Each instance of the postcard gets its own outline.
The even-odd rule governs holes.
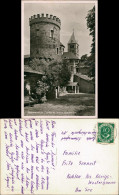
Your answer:
[[[97,50],[98,14],[98,4],[97,0],[93,1],[30,1],[26,0],[21,2],[21,23],[22,45],[21,58],[22,64],[21,75],[22,87],[21,91],[22,97],[21,107],[22,113],[22,118],[60,118],[97,118],[98,108],[98,96],[97,92],[98,86],[98,77],[97,62],[98,54]]]
[[[118,159],[119,149],[119,119],[43,119],[27,119],[4,119],[0,120],[1,132],[1,191],[0,195],[17,194],[24,194],[28,195],[32,194],[41,195],[39,194],[56,195],[63,194],[68,195],[81,194],[94,195],[119,195],[118,182],[118,171],[119,163]]]

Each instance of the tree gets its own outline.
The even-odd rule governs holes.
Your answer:
[[[87,28],[89,29],[90,33],[90,34],[92,37],[91,52],[91,54],[88,58],[88,62],[91,68],[90,67],[89,75],[90,77],[94,77],[95,79],[95,5],[91,10],[90,9],[86,18],[87,22]]]
[[[46,75],[45,73],[46,79],[45,83],[46,82],[48,85],[49,83],[49,87],[56,87],[58,86],[63,87],[67,85],[69,80],[70,80],[71,74],[70,70],[69,70],[68,66],[65,62],[59,61],[61,62],[54,61],[54,62],[49,64],[48,69],[46,71]]]
[[[90,9],[86,18],[87,20],[87,28],[89,29],[90,33],[90,34],[92,37],[92,42],[91,46],[92,50],[91,48],[91,54],[95,54],[95,5],[91,10]]]
[[[89,59],[88,58],[87,54],[83,55],[82,55],[80,59],[80,63],[81,62],[87,63],[85,62]]]
[[[68,83],[71,77],[71,72],[66,62],[63,62],[61,66],[61,70],[59,74],[59,86],[62,87],[66,86]]]
[[[71,73],[69,69],[67,64],[66,63],[61,61],[62,60],[54,60],[48,63],[48,62],[43,59],[40,60],[35,58],[30,62],[30,68],[31,66],[33,70],[40,71],[44,72],[45,77],[44,82],[48,84],[50,86],[58,86],[62,87],[67,85],[67,84],[70,79]]]
[[[69,69],[67,64],[61,60],[53,60],[50,62],[48,62],[43,59],[41,60],[34,58],[30,63],[30,67],[35,70],[37,71],[41,71],[45,74],[44,75],[41,80],[37,84],[37,86],[34,86],[34,89],[36,89],[36,93],[39,97],[44,94],[45,94],[47,90],[52,91],[58,86],[63,87],[67,85],[69,80],[70,80],[71,74],[70,70]],[[43,88],[47,89],[46,90],[44,93]]]
[[[48,65],[48,62],[44,59],[33,58],[30,62],[30,67],[34,70],[39,71],[43,71],[43,73]]]
[[[46,98],[46,92],[47,92],[49,87],[48,86],[44,81],[43,83],[43,77],[41,81],[39,80],[37,81],[36,88],[36,95],[38,96],[36,96],[39,102],[42,102],[46,100],[45,96]]]

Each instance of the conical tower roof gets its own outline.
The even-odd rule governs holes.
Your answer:
[[[75,40],[74,30],[68,43],[68,44],[73,43],[77,43],[76,38]]]

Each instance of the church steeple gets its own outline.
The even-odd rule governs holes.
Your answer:
[[[73,28],[73,32],[69,41],[68,44],[71,43],[77,43],[75,37],[74,33],[74,29]]]
[[[78,58],[79,54],[79,45],[76,40],[75,38],[74,31],[74,29],[70,39],[68,43],[68,52],[71,52],[74,53]]]

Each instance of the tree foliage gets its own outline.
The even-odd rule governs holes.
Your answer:
[[[36,91],[37,95],[42,96],[45,94],[46,94],[46,93],[48,90],[48,85],[47,84],[43,82],[43,79],[42,81],[38,80],[37,83],[36,87]]]
[[[36,58],[34,58],[30,63],[30,67],[34,70],[45,73],[41,80],[36,83],[34,83],[35,85],[33,87],[34,92],[38,98],[39,99],[46,95],[47,91],[53,91],[55,87],[59,86],[62,87],[66,86],[67,85],[69,80],[70,80],[71,74],[70,69],[69,71],[68,65],[60,60],[53,60],[49,62],[45,61],[44,59],[40,60]]]
[[[85,64],[87,62],[88,58],[87,54],[85,54],[81,56],[80,61],[80,62]]]
[[[49,85],[54,87],[58,86],[63,87],[67,85],[69,80],[70,80],[70,78],[71,74],[67,64],[65,63],[59,62],[61,63],[55,62],[53,63],[51,63],[48,68],[48,71],[46,73],[46,83],[47,81]]]
[[[33,58],[30,62],[30,66],[33,70],[40,71],[45,71],[45,69],[48,65],[48,62],[47,61],[43,59]]]
[[[62,87],[67,85],[69,80],[70,80],[71,73],[69,69],[67,64],[64,61],[64,63],[60,60],[61,61],[54,60],[50,62],[46,62],[44,59],[40,60],[35,58],[30,62],[30,66],[33,67],[31,68],[37,71],[43,72],[45,77],[44,78],[43,82],[44,82],[50,87],[54,87],[58,86]]]
[[[88,76],[96,78],[95,77],[95,5],[91,10],[90,9],[86,18],[87,22],[87,28],[89,29],[90,33],[90,34],[92,37],[91,52],[91,54],[88,58],[88,64],[90,65],[90,69],[89,74]]]
[[[92,37],[92,42],[91,49],[92,47],[91,52],[91,54],[95,54],[95,5],[91,10],[90,9],[86,18],[87,20],[87,28],[89,29],[90,33],[90,34]]]

